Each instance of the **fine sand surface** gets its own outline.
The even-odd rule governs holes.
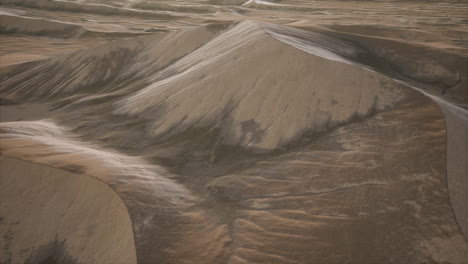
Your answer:
[[[0,105],[0,119],[2,122],[6,122],[26,120],[35,120],[52,116],[49,111],[50,106],[46,104],[34,103],[26,103],[22,104]]]
[[[451,201],[455,215],[462,230],[466,238],[468,235],[468,207],[465,205],[468,200],[468,179],[467,175],[468,169],[468,164],[467,160],[468,154],[468,110],[448,104],[440,100],[434,100],[438,103],[444,114],[448,133],[447,138],[447,146],[448,150],[447,157],[447,164],[448,186],[450,191]]]
[[[354,263],[466,263],[468,252],[468,51],[467,2],[454,0],[442,3],[423,1],[239,1],[235,0],[159,1],[86,1],[21,0],[0,2],[0,155],[0,263]]]
[[[47,259],[52,263],[119,263],[136,263],[135,248],[131,223],[126,207],[118,195],[104,183],[84,175],[78,175],[54,168],[0,156],[1,175],[0,190],[0,209],[2,213],[0,224],[0,229],[3,235],[0,244],[3,253],[0,256],[0,263],[39,263]]]

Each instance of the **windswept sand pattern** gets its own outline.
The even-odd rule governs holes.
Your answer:
[[[143,1],[86,1],[23,0],[0,2],[0,206],[0,263],[124,263],[338,263],[465,263],[468,257],[468,77],[466,2],[381,1],[377,2],[251,0]]]

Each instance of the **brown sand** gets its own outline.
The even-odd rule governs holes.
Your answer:
[[[0,227],[3,237],[0,241],[0,246],[3,252],[0,256],[0,263],[39,263],[47,258],[53,259],[58,263],[120,263],[125,264],[136,263],[136,259],[132,227],[126,206],[115,192],[104,183],[84,175],[79,175],[42,165],[5,157],[0,157],[1,178],[0,189],[0,209],[2,216],[0,223]]]
[[[43,260],[73,261],[79,263],[465,263],[468,258],[467,131],[468,76],[466,2],[453,0],[445,3],[404,1],[362,2],[328,1],[145,1],[82,1],[22,0],[0,2],[0,25],[3,32],[0,51],[0,75],[1,121],[0,125],[1,175],[1,199],[2,237],[1,263],[39,263]],[[33,229],[34,241],[20,237]]]

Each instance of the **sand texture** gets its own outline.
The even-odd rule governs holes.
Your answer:
[[[189,263],[367,264],[382,263],[442,263],[465,264],[468,257],[468,51],[467,2],[454,0],[441,3],[429,1],[239,1],[235,0],[159,1],[97,1],[10,0],[0,2],[0,264]]]
[[[49,252],[54,252],[53,259],[59,263],[136,263],[136,259],[132,227],[126,206],[115,192],[104,183],[84,175],[78,175],[50,167],[5,157],[0,158],[2,179],[0,206],[2,214],[0,229],[4,235],[0,243],[2,250],[0,261],[4,263],[38,263],[51,256]]]

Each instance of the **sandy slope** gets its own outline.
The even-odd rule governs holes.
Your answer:
[[[357,67],[331,61],[314,56],[278,41],[265,32],[263,26],[275,31],[273,26],[244,21],[209,41],[198,33],[183,33],[185,38],[198,34],[196,40],[206,44],[160,71],[154,63],[164,60],[151,50],[146,52],[142,45],[149,46],[150,37],[115,42],[41,63],[27,71],[2,82],[3,90],[11,96],[43,96],[66,95],[83,88],[90,89],[96,85],[100,85],[98,89],[119,100],[111,106],[111,102],[100,105],[113,114],[147,122],[146,137],[164,139],[195,128],[219,129],[219,144],[237,145],[258,150],[273,150],[301,137],[306,132],[320,132],[358,117],[364,117],[375,111],[380,111],[404,97],[404,92],[399,88],[399,84],[385,77]],[[111,92],[120,86],[119,79],[123,80],[129,77],[138,80],[116,93]],[[94,94],[74,102],[102,101],[106,94],[101,94],[98,98]],[[177,37],[172,33],[163,38],[175,42]],[[61,66],[66,59],[71,67],[65,70]],[[177,57],[177,49],[173,48],[169,58]],[[158,43],[160,53],[165,49],[164,44]],[[121,50],[117,57],[113,54],[117,49]],[[96,60],[86,66],[91,57]],[[342,78],[333,78],[338,73]],[[38,72],[48,72],[39,76]],[[209,31],[203,31],[210,37]],[[113,56],[111,63],[108,56]],[[193,42],[192,47],[199,46]]]
[[[245,160],[221,154],[217,163],[209,165],[209,161],[194,156],[180,169],[179,178],[142,160],[96,147],[73,137],[72,134],[48,121],[36,121],[3,123],[0,144],[3,155],[27,160],[98,178],[113,188],[122,198],[129,210],[136,235],[137,258],[139,263],[202,263],[208,262],[249,263],[307,263],[311,258],[330,263],[363,263],[384,262],[390,257],[396,262],[425,263],[429,261],[456,263],[463,263],[468,253],[468,246],[459,230],[452,214],[445,175],[445,133],[443,116],[436,104],[413,90],[402,103],[391,109],[367,119],[344,126],[309,143],[304,143],[282,154],[271,157],[257,156],[246,167]]]
[[[317,139],[313,145],[302,144],[296,149],[274,157],[258,161],[252,166],[207,181],[208,189],[223,205],[235,210],[233,203],[239,205],[239,216],[232,216],[233,239],[231,263],[311,263],[346,263],[463,263],[468,255],[468,246],[453,217],[449,199],[445,170],[445,138],[444,119],[436,104],[416,93],[411,95],[410,99],[390,110],[380,113],[369,119],[344,126]],[[185,170],[185,175],[195,175],[200,178],[210,170],[193,165]]]
[[[318,132],[348,121],[354,117],[367,116],[370,112],[381,110],[403,97],[403,92],[398,90],[398,86],[382,88],[388,80],[357,68],[331,62],[309,55],[276,41],[263,31],[261,25],[250,22],[242,22],[196,51],[180,60],[159,73],[155,78],[159,79],[173,71],[178,73],[154,83],[118,102],[115,113],[132,116],[165,116],[155,121],[148,127],[150,135],[156,137],[170,136],[191,128],[204,127],[220,130],[221,144],[235,145],[262,150],[273,150],[283,146],[298,138],[306,131]],[[328,77],[327,74],[342,75],[339,79]]]
[[[136,258],[132,227],[126,206],[115,192],[104,183],[84,175],[73,174],[62,170],[5,157],[0,157],[1,176],[0,191],[0,207],[1,215],[0,228],[2,235],[0,242],[0,247],[3,252],[0,256],[0,263],[39,263],[48,258],[53,259],[59,263],[136,263]]]
[[[221,225],[200,209],[193,206],[195,197],[185,188],[172,179],[170,174],[159,166],[149,164],[141,158],[124,155],[108,149],[103,149],[83,142],[67,130],[49,121],[26,121],[22,122],[6,122],[1,124],[2,135],[0,141],[2,155],[26,160],[95,178],[108,185],[120,196],[127,207],[131,218],[135,235],[135,241],[138,263],[191,263],[195,261],[199,263],[210,263],[225,258],[225,251],[224,244],[227,240],[225,227]],[[90,263],[83,260],[76,260],[80,263]],[[199,240],[201,235],[206,240]],[[91,263],[101,263],[96,260]],[[2,179],[6,175],[2,173]]]
[[[57,22],[46,20],[37,19],[14,16],[4,15],[0,15],[0,33],[19,34],[46,35],[52,37],[67,37],[76,36],[85,32],[85,30],[81,27],[76,25]]]
[[[2,102],[14,102],[19,104],[1,106],[13,108],[39,103],[48,108],[43,120],[0,123],[0,149],[3,156],[25,160],[98,179],[114,190],[127,207],[135,235],[135,249],[138,263],[331,263],[462,263],[468,258],[466,198],[466,106],[468,91],[468,59],[460,53],[411,42],[366,35],[362,32],[339,33],[320,28],[309,28],[301,8],[317,9],[303,2],[224,1],[213,7],[217,13],[203,13],[203,7],[181,8],[165,2],[157,6],[178,14],[166,14],[164,25],[174,25],[175,17],[189,17],[192,23],[217,22],[210,25],[112,41],[39,61],[1,68],[0,89]],[[7,5],[41,16],[55,9],[58,17],[78,21],[82,12],[98,18],[111,17],[122,24],[122,17],[139,16],[138,3],[102,1],[100,5],[62,1],[8,1]],[[233,16],[243,13],[268,22],[279,15],[278,10],[287,11],[303,29],[251,21],[220,23],[231,19],[226,10]],[[38,119],[25,111],[16,113],[25,120]],[[148,19],[160,13],[153,10],[142,15]],[[95,232],[106,234],[106,225]],[[32,249],[28,256],[35,257],[38,251]]]
[[[468,179],[467,175],[468,169],[468,146],[468,111],[465,109],[458,106],[454,106],[439,98],[434,98],[434,101],[438,103],[444,114],[448,133],[447,138],[447,146],[448,150],[447,155],[447,168],[448,184],[450,192],[450,197],[455,215],[462,230],[466,237],[468,237],[468,209],[466,205],[468,198]]]
[[[53,57],[45,61],[29,65],[20,65],[16,67],[10,67],[2,77],[2,89],[9,89],[8,93],[18,93],[24,96],[33,96],[37,97],[50,96],[55,94],[64,95],[80,92],[85,88],[96,86],[101,90],[113,90],[119,88],[119,84],[129,78],[137,80],[150,73],[156,71],[174,61],[198,48],[212,37],[215,32],[209,30],[209,26],[177,32],[145,36],[113,41],[109,42],[68,54]],[[7,87],[16,87],[11,90]],[[9,77],[15,75],[14,79]]]

